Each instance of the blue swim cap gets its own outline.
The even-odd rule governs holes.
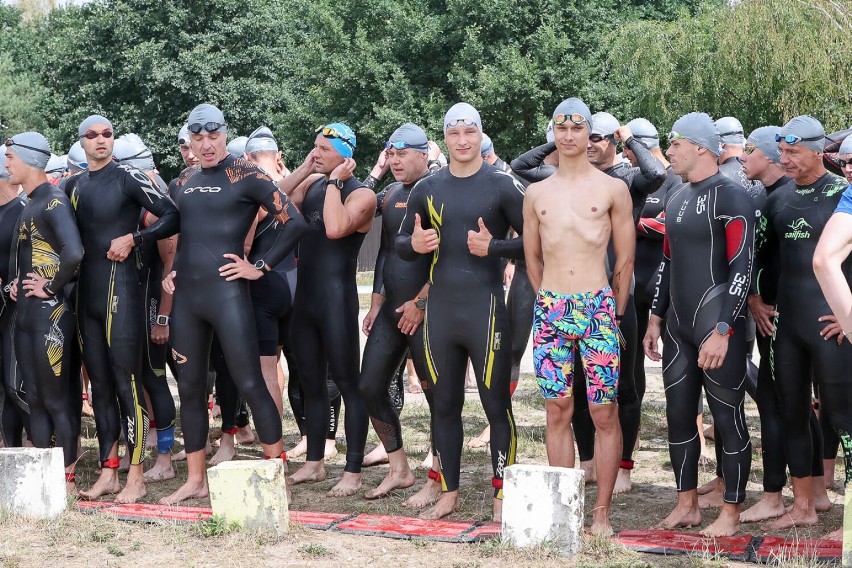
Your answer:
[[[338,123],[330,123],[318,129],[317,134],[325,137],[331,144],[339,154],[345,158],[352,158],[356,147],[356,136],[353,130],[345,124],[337,122]]]

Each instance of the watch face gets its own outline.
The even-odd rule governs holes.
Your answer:
[[[721,335],[728,335],[730,330],[730,326],[727,324],[723,322],[718,322],[715,328],[715,331]]]

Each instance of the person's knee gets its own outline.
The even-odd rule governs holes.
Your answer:
[[[546,404],[546,419],[548,426],[561,427],[570,426],[574,411],[574,401],[572,396],[567,398],[548,400]]]
[[[590,404],[589,406],[591,415],[597,431],[601,433],[605,433],[619,430],[618,404]]]

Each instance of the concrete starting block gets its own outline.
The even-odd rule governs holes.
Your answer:
[[[41,449],[37,448],[1,448],[0,453],[0,509],[19,515],[40,519],[48,519],[56,517],[66,509],[67,497],[64,473],[64,460],[62,448]]]
[[[584,524],[584,480],[585,474],[582,470],[536,465],[512,465],[504,470],[502,528],[502,536],[518,547],[531,547],[547,543],[553,544],[563,556],[569,557],[579,552],[582,544],[582,532]]]
[[[210,468],[207,473],[211,506],[213,514],[231,522],[236,522],[247,528],[271,531],[279,535],[289,532],[289,514],[286,496],[286,486],[284,464],[281,459],[262,460],[252,460],[229,461]]]

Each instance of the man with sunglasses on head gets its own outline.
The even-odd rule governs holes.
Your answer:
[[[72,362],[74,318],[63,288],[73,277],[83,257],[83,246],[67,196],[49,182],[45,172],[50,154],[48,142],[40,133],[25,132],[8,139],[5,144],[6,168],[12,183],[21,185],[29,198],[18,221],[18,242],[15,252],[11,298],[17,301],[14,332],[14,344],[29,411],[29,436],[36,448],[49,448],[54,445],[63,449],[66,486],[71,493],[75,488],[75,467],[79,440],[82,403],[80,393],[79,367],[74,370]]]
[[[449,109],[444,118],[444,140],[450,154],[450,165],[418,183],[409,197],[405,218],[395,239],[396,252],[405,260],[417,261],[422,254],[431,260],[429,294],[423,326],[428,383],[433,399],[433,444],[442,470],[433,476],[441,480],[443,493],[433,507],[423,513],[423,518],[434,519],[449,515],[458,508],[461,453],[463,442],[462,414],[466,364],[470,360],[476,377],[480,398],[491,428],[493,507],[494,521],[502,518],[502,489],[504,468],[515,463],[517,439],[510,399],[511,361],[510,332],[504,298],[501,257],[524,258],[522,237],[508,240],[495,239],[492,235],[506,235],[511,228],[520,236],[523,231],[522,202],[525,188],[511,176],[485,163],[481,155],[482,125],[478,110],[466,103],[458,103]]]
[[[847,182],[848,183],[852,184],[852,136],[846,136],[838,151],[838,158],[837,162],[843,173]]]
[[[546,400],[546,444],[549,465],[561,467],[574,467],[573,438],[571,424],[574,409],[575,347],[585,373],[587,382],[586,395],[591,416],[597,431],[597,475],[598,493],[590,532],[600,537],[614,534],[610,522],[611,500],[622,450],[622,438],[616,401],[619,388],[621,340],[619,326],[624,317],[632,279],[635,237],[630,196],[625,183],[604,173],[589,160],[587,151],[593,119],[587,106],[578,98],[569,98],[559,103],[553,114],[555,144],[560,157],[557,171],[544,181],[529,186],[524,204],[526,262],[532,286],[538,290],[534,312],[534,365],[540,389]],[[612,278],[608,277],[607,248],[611,242],[614,250],[614,268]]]
[[[707,537],[731,536],[739,530],[739,515],[751,464],[751,446],[744,411],[746,361],[745,304],[751,276],[756,208],[741,187],[719,172],[720,137],[712,119],[704,113],[689,113],[676,121],[669,136],[670,146],[666,153],[675,172],[687,181],[669,193],[665,210],[664,257],[657,274],[652,314],[643,343],[646,355],[654,361],[659,361],[658,341],[661,335],[662,317],[666,318],[666,342],[663,376],[666,393],[669,446],[678,493],[677,506],[660,525],[666,528],[698,525],[701,521],[697,490],[700,443],[695,416],[703,386],[723,446],[722,471],[725,485],[724,502],[719,518],[701,532]]]
[[[265,172],[247,160],[230,156],[226,148],[227,128],[223,113],[211,104],[200,104],[189,113],[190,146],[201,167],[184,170],[176,185],[176,201],[181,212],[180,237],[174,269],[163,282],[164,290],[174,293],[172,346],[178,372],[181,422],[183,426],[188,468],[188,480],[171,495],[160,500],[162,504],[172,505],[189,498],[202,498],[208,495],[205,461],[205,449],[208,431],[207,408],[207,373],[213,335],[217,336],[228,369],[240,393],[251,409],[260,442],[267,459],[285,459],[280,415],[262,374],[257,337],[252,311],[249,281],[264,277],[291,252],[307,227],[294,205]],[[259,206],[278,220],[269,247],[247,258],[244,250],[246,237],[256,217]]]
[[[78,326],[83,358],[93,390],[93,403],[100,453],[101,475],[92,488],[80,494],[87,499],[96,499],[105,494],[118,493],[118,502],[135,502],[146,494],[142,471],[148,424],[142,386],[143,329],[144,301],[139,272],[131,253],[146,241],[158,241],[177,233],[180,218],[174,203],[160,192],[143,172],[129,166],[120,165],[112,159],[114,134],[111,122],[103,116],[91,115],[78,126],[78,135],[87,157],[88,169],[70,178],[65,189],[70,197],[86,254],[81,265],[77,286]],[[121,489],[118,476],[117,444],[125,419],[127,451],[130,455],[130,467],[125,488]],[[159,218],[148,228],[140,228],[140,207]]]
[[[818,387],[822,420],[827,420],[838,432],[845,448],[847,469],[852,458],[849,454],[852,426],[852,383],[848,371],[852,366],[852,347],[843,344],[846,339],[824,296],[812,269],[817,242],[839,203],[847,184],[845,180],[826,171],[822,157],[825,142],[824,131],[820,122],[811,116],[798,116],[789,121],[775,137],[780,151],[780,163],[791,182],[771,194],[765,207],[766,227],[758,259],[764,250],[778,250],[778,284],[775,329],[771,346],[773,375],[781,409],[784,446],[790,472],[794,497],[792,508],[769,526],[775,530],[817,523],[820,500],[814,490],[815,484],[824,491],[822,454],[820,445],[812,442],[812,431],[819,428],[811,421],[812,384]],[[852,263],[846,262],[842,269],[848,284],[852,280]]]
[[[306,463],[291,478],[293,483],[316,482],[325,480],[324,451],[330,416],[327,376],[331,375],[341,394],[346,408],[345,423],[347,451],[343,478],[328,492],[331,497],[354,495],[361,488],[361,473],[369,421],[368,410],[358,387],[360,346],[358,324],[358,304],[356,280],[357,257],[365,235],[371,228],[376,208],[376,195],[352,174],[356,165],[353,157],[356,146],[356,134],[344,123],[331,123],[317,129],[313,149],[302,164],[284,180],[288,187],[295,187],[290,196],[300,207],[309,229],[300,243],[296,293],[291,330],[294,350],[302,384],[307,435]]]

